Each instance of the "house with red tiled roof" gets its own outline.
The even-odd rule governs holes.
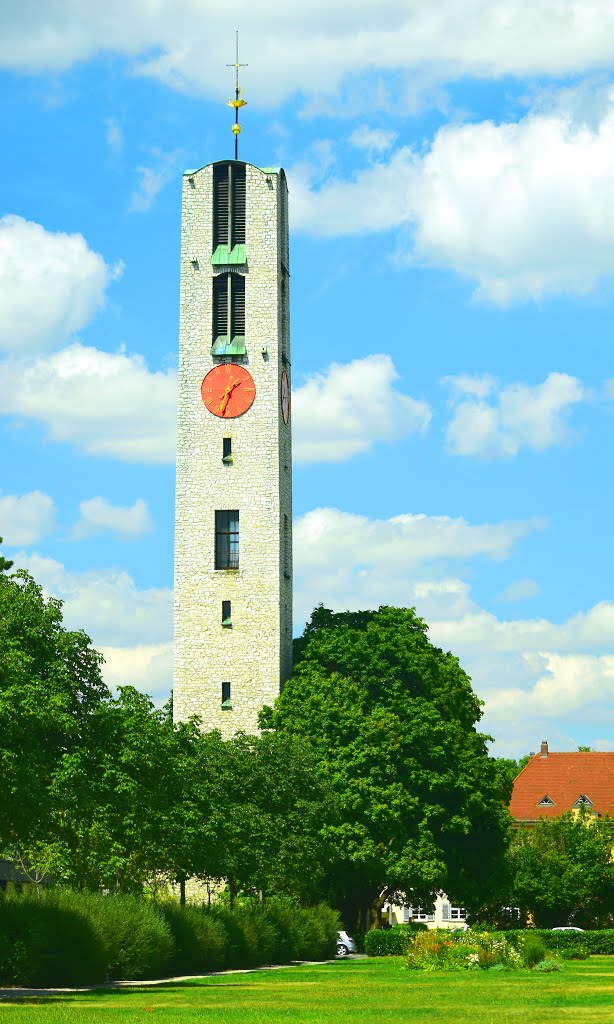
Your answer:
[[[614,752],[591,752],[555,753],[549,752],[548,743],[544,741],[538,754],[534,755],[515,779],[510,806],[510,811],[516,823],[530,825],[540,817],[554,818],[566,812],[583,809],[599,817],[608,814],[614,817]]]

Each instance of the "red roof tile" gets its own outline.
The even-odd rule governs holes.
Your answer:
[[[538,753],[530,760],[515,780],[509,809],[515,820],[534,820],[539,816],[554,817],[572,809],[577,800],[584,795],[592,802],[591,811],[614,816],[614,752],[577,752],[573,753],[548,753],[546,757]],[[545,806],[538,806],[543,797],[549,797],[553,804]]]

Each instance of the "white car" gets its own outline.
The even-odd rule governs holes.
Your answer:
[[[349,953],[355,953],[357,949],[355,941],[344,931],[338,931],[337,946],[337,956],[341,957],[345,957],[349,955]]]

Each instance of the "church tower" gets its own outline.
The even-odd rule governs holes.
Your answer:
[[[240,730],[256,733],[259,708],[273,703],[292,668],[292,487],[290,401],[288,203],[285,173],[279,168],[260,168],[236,159],[218,162],[184,173],[181,254],[180,336],[175,561],[174,712],[176,721],[199,715],[204,729],[219,729],[226,738]]]

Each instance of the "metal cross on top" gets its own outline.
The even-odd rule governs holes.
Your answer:
[[[235,160],[238,160],[238,139],[241,129],[239,122],[239,109],[248,104],[240,97],[241,91],[239,84],[239,68],[249,66],[246,64],[239,64],[239,58],[238,29],[236,35],[236,54],[234,64],[227,64],[228,67],[234,67],[236,71],[235,88],[235,100],[228,99],[228,105],[235,109],[235,122],[231,128],[235,137]]]

